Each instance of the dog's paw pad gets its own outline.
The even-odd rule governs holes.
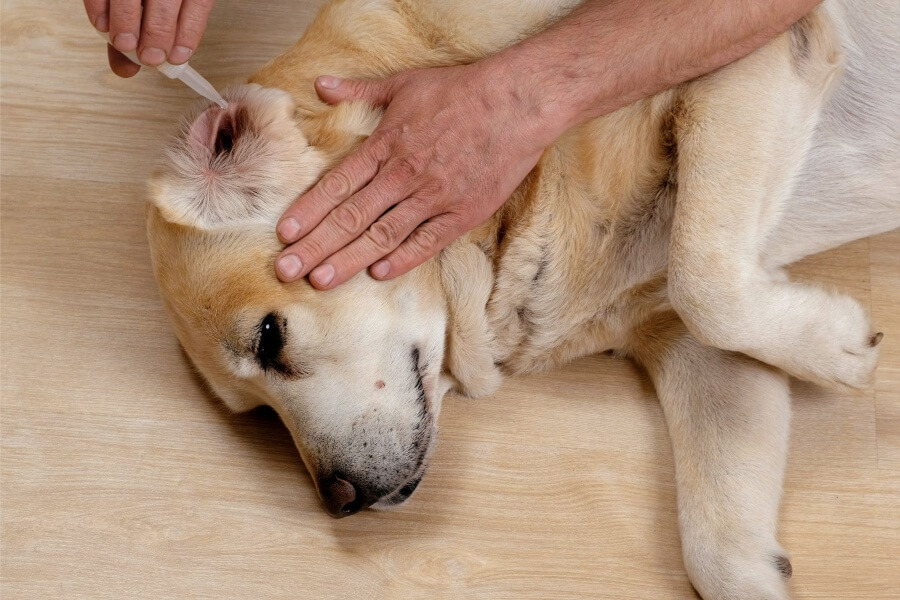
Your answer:
[[[878,332],[870,338],[869,343],[870,347],[875,347],[879,345],[885,335],[881,332]]]
[[[784,579],[790,579],[792,575],[793,571],[791,561],[785,556],[775,556],[773,560],[774,560],[775,567],[781,574]]]

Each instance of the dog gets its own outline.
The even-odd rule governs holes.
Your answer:
[[[573,7],[573,2],[490,0],[343,0],[327,4],[296,45],[256,73],[247,84],[226,91],[228,109],[199,105],[169,146],[149,185],[148,235],[161,296],[185,351],[216,394],[235,412],[267,404],[277,411],[291,433],[327,512],[334,517],[398,505],[410,497],[426,471],[443,395],[451,389],[476,397],[496,390],[503,375],[544,370],[588,354],[611,350],[634,359],[649,374],[662,404],[673,447],[684,564],[695,589],[706,599],[787,598],[791,563],[775,537],[790,422],[788,375],[828,385],[863,387],[871,381],[881,339],[858,304],[848,297],[790,281],[781,268],[803,256],[900,226],[900,76],[896,2],[828,1],[762,48],[729,66],[571,129],[545,152],[535,168],[493,217],[408,274],[382,283],[362,274],[331,291],[316,291],[305,281],[281,284],[273,271],[280,248],[273,229],[283,210],[375,129],[380,111],[359,101],[329,106],[317,99],[312,82],[321,73],[357,78],[386,76],[404,69],[475,61],[549,25]]]

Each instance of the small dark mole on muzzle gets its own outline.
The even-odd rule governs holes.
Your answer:
[[[379,380],[375,382],[375,386],[377,389],[381,389],[385,387],[386,384],[385,383],[383,380]]]

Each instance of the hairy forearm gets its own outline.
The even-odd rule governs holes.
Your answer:
[[[776,36],[818,4],[820,0],[588,0],[550,28],[507,49],[487,61],[506,76],[513,94],[526,98],[531,112],[547,124],[548,135],[554,137],[573,125],[610,112],[635,101],[712,71],[746,55]]]

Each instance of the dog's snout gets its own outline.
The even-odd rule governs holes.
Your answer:
[[[329,515],[335,518],[340,518],[354,514],[363,508],[364,504],[363,497],[359,489],[350,482],[338,474],[332,474],[319,480],[319,490],[325,508]]]

